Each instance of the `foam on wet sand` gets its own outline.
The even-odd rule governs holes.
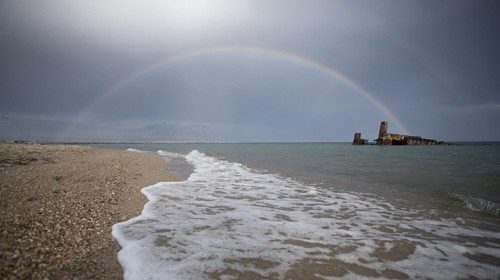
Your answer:
[[[316,279],[339,277],[356,279],[360,277],[401,279],[414,278],[450,279],[475,277],[492,279],[500,275],[500,233],[471,227],[461,220],[446,219],[413,210],[395,206],[374,195],[339,192],[305,185],[290,179],[254,171],[240,164],[226,161],[194,151],[186,155],[186,160],[194,166],[194,171],[186,181],[158,183],[142,190],[149,200],[140,216],[113,226],[113,235],[123,248],[118,255],[127,279],[200,279],[204,278],[239,279],[271,278],[304,279]]]

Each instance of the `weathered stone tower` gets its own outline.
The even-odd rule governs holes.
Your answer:
[[[388,122],[383,120],[380,124],[379,134],[377,139],[375,140],[377,145],[449,145],[442,141],[438,141],[433,139],[424,139],[419,136],[415,136],[400,134],[388,133]],[[368,145],[368,140],[361,138],[361,133],[354,133],[353,145]]]
[[[361,133],[356,133],[354,134],[353,145],[366,145],[368,141],[369,140],[363,139],[361,137]]]
[[[444,142],[439,142],[433,139],[424,139],[419,136],[415,136],[399,134],[388,133],[388,123],[384,120],[380,125],[379,135],[376,141],[377,145],[444,145]]]
[[[386,121],[382,121],[380,125],[379,133],[378,138],[380,139],[384,137],[384,134],[386,134],[388,130],[388,122]]]
[[[354,134],[354,138],[353,142],[358,142],[361,138],[361,133],[356,133]]]

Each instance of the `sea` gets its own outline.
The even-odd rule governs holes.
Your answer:
[[[500,143],[456,143],[444,146],[354,146],[349,143],[96,143],[92,146],[122,149],[138,153],[156,153],[165,157],[167,169],[182,175],[184,179],[178,182],[159,182],[141,190],[149,200],[139,217],[113,225],[113,235],[122,248],[118,255],[126,279],[500,279]]]

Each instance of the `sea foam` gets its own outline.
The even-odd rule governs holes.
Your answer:
[[[467,209],[474,211],[486,213],[496,216],[500,216],[500,204],[489,201],[485,199],[471,196],[456,194],[452,194],[453,197],[457,198],[462,201]]]
[[[129,148],[125,151],[131,152],[135,152],[142,153],[147,152],[145,151],[132,148]]]
[[[332,191],[307,185],[276,175],[257,172],[237,163],[225,161],[193,150],[184,158],[194,166],[194,172],[184,182],[163,182],[145,188],[141,191],[149,199],[140,216],[113,226],[113,235],[122,248],[118,255],[126,279],[197,279],[216,278],[225,279],[250,278],[318,278],[338,277],[357,279],[361,277],[397,277],[445,279],[474,277],[494,279],[500,274],[498,260],[500,256],[500,233],[468,227],[462,221],[434,218],[414,210],[398,208],[376,196]],[[165,151],[158,153],[169,156]]]

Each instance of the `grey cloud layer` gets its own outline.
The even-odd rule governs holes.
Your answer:
[[[134,82],[98,104],[76,126],[71,126],[73,120],[112,85],[133,71],[173,54],[216,46],[246,45],[285,50],[303,55],[339,69],[377,95],[414,133],[450,140],[490,140],[499,139],[500,70],[499,4],[495,1],[472,2],[464,1],[163,1],[48,1],[0,1],[0,126],[2,138],[15,139],[28,130],[34,139],[58,140],[66,129],[65,140],[168,140],[265,141],[349,141],[355,129],[372,135],[380,118],[388,118],[364,98],[320,73],[261,56],[235,55],[211,55],[184,61],[155,70],[154,75]],[[469,134],[471,127],[477,133]]]

